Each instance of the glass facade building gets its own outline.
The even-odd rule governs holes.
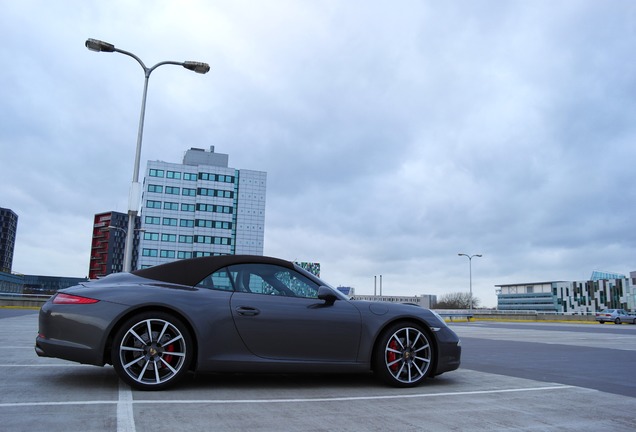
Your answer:
[[[509,310],[560,313],[571,315],[586,315],[606,309],[618,308],[632,311],[636,310],[634,285],[630,283],[630,279],[623,275],[603,272],[593,272],[596,278],[586,281],[558,281],[527,283],[504,285],[497,285],[498,310]],[[612,277],[605,279],[599,278],[603,276]]]

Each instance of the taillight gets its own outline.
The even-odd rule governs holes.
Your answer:
[[[86,297],[79,296],[62,293],[58,293],[53,300],[53,304],[93,304],[99,302],[99,300]]]

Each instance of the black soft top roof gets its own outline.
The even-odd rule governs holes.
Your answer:
[[[224,267],[237,264],[255,263],[258,264],[272,264],[294,269],[294,263],[276,258],[263,256],[249,255],[226,255],[224,256],[214,256],[180,260],[135,271],[132,274],[145,278],[171,283],[193,286],[212,273]]]

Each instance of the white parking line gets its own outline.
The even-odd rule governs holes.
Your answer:
[[[135,432],[136,430],[134,419],[133,406],[133,398],[131,389],[120,381],[119,382],[118,398],[117,407],[117,432]]]
[[[122,420],[126,416],[132,417],[132,406],[139,404],[250,404],[277,403],[301,403],[379,400],[446,397],[455,396],[466,396],[511,393],[545,391],[560,390],[577,388],[588,391],[597,391],[566,385],[553,385],[555,386],[534,387],[456,392],[431,393],[423,394],[409,394],[374,396],[346,397],[306,398],[270,399],[246,399],[220,400],[216,399],[192,400],[138,400],[132,399],[132,393],[129,389],[128,394],[120,388],[119,401],[77,401],[55,402],[31,402],[9,403],[0,403],[0,408],[11,407],[27,407],[50,406],[118,404],[118,426],[119,422],[120,404],[122,412]],[[126,430],[135,430],[133,429],[122,429]],[[134,428],[134,419],[129,421],[133,421]]]

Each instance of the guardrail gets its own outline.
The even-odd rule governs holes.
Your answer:
[[[436,310],[436,311],[442,318],[446,319],[446,318],[450,319],[451,323],[452,321],[453,323],[455,318],[460,318],[464,319],[469,322],[474,318],[474,314],[469,312],[465,310],[461,311],[448,311]]]
[[[38,308],[42,306],[52,295],[34,294],[8,293],[0,292],[0,306],[19,307],[29,307]]]
[[[593,311],[586,315],[568,315],[561,313],[548,312],[542,311],[510,310],[473,309],[472,313],[466,309],[455,310],[433,309],[444,318],[453,321],[460,318],[470,321],[474,319],[501,319],[525,321],[584,321],[595,322],[595,317]],[[0,306],[39,308],[52,296],[47,294],[32,294],[10,293],[0,292]]]
[[[594,313],[573,315],[560,313],[530,310],[501,310],[479,309],[473,309],[472,314],[467,310],[451,310],[433,309],[444,318],[448,318],[452,321],[456,318],[464,317],[468,320],[477,320],[481,319],[486,320],[490,319],[494,320],[531,321],[562,321],[569,322],[576,321],[595,322],[595,317]]]

